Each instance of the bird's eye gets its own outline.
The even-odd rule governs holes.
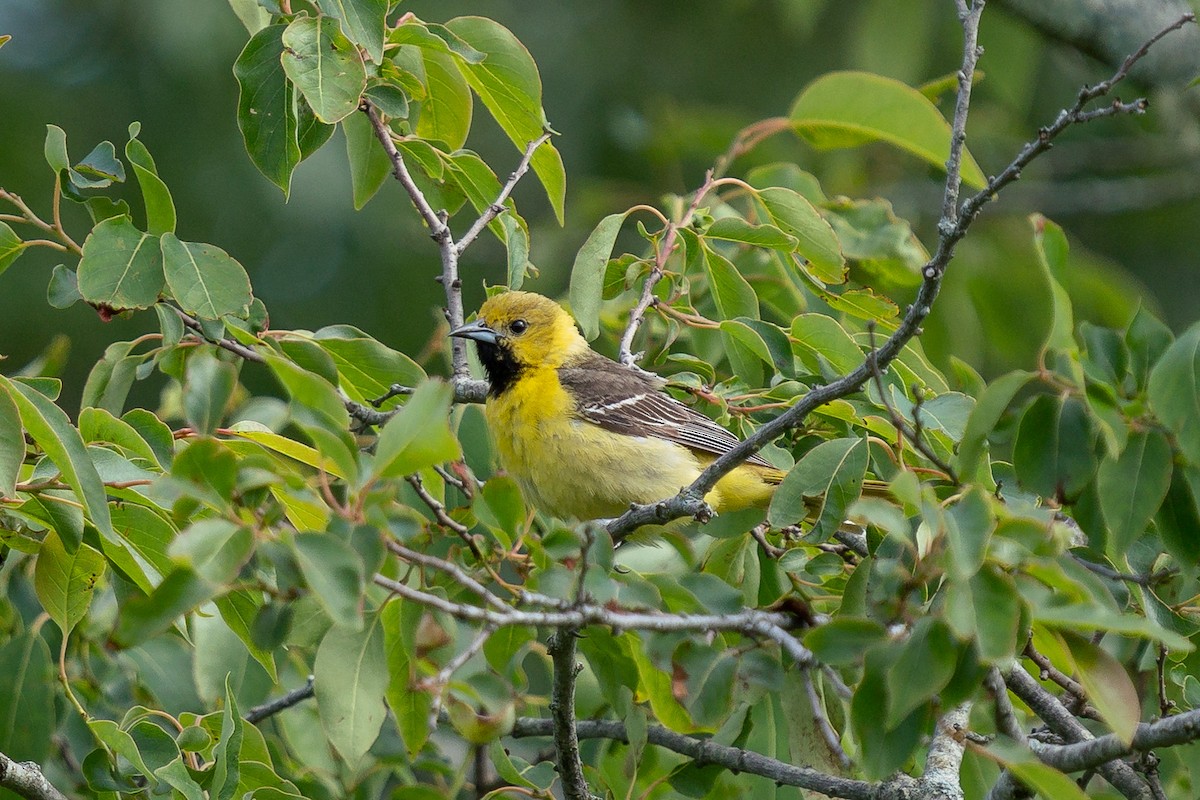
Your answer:
[[[528,323],[522,319],[517,319],[511,323],[510,328],[513,334],[518,335],[522,334],[528,328]]]

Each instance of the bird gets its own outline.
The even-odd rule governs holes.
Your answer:
[[[518,483],[527,501],[552,517],[585,521],[618,517],[633,504],[647,504],[667,499],[692,482],[710,462],[740,443],[736,436],[707,417],[664,392],[665,379],[624,365],[592,350],[568,312],[553,299],[528,291],[505,291],[485,300],[473,321],[455,328],[448,335],[473,341],[490,385],[484,413],[493,437],[500,466]],[[756,454],[721,478],[704,499],[716,513],[767,505],[784,473]]]

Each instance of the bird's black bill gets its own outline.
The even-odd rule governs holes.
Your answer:
[[[449,336],[469,339],[486,344],[495,345],[498,339],[498,334],[481,320],[477,320],[471,323],[465,324],[449,332]]]

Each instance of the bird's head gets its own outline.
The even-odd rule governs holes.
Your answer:
[[[518,291],[510,291],[490,297],[480,308],[476,320],[451,331],[449,335],[474,340],[482,363],[487,371],[494,395],[503,392],[522,370],[533,367],[555,368],[588,351],[588,346],[569,314],[552,299],[534,293]]]

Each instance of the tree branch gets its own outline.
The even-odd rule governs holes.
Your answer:
[[[177,315],[185,327],[198,334],[199,338],[233,353],[247,361],[258,363],[265,363],[264,357],[255,350],[232,339],[227,338],[214,340],[208,337],[199,321],[176,306],[168,305]]]
[[[376,584],[407,599],[441,611],[459,619],[501,627],[516,626],[540,626],[559,629],[581,629],[589,625],[608,626],[616,632],[627,630],[647,630],[661,632],[701,632],[734,631],[753,638],[765,638],[776,642],[801,668],[819,664],[814,655],[783,627],[794,623],[786,614],[747,609],[735,613],[693,615],[635,611],[617,607],[587,603],[574,604],[564,608],[533,611],[511,608],[503,610],[458,603],[378,574],[373,578]]]
[[[529,169],[533,155],[540,146],[548,141],[552,134],[547,130],[538,138],[532,141],[527,145],[522,158],[503,186],[498,196],[463,235],[459,240],[456,246],[457,253],[461,255],[478,236],[489,223],[505,210],[504,204],[519,181]]]
[[[444,504],[432,496],[424,486],[423,482],[419,475],[414,473],[405,478],[425,505],[431,510],[439,524],[457,534],[463,541],[477,560],[482,561],[483,557],[468,527],[450,517]]]
[[[675,248],[679,228],[688,226],[703,199],[714,184],[714,169],[710,169],[706,172],[704,182],[696,190],[689,205],[679,220],[668,222],[662,243],[657,251],[654,264],[644,282],[639,299],[630,313],[628,321],[620,341],[618,351],[618,359],[623,365],[637,368],[637,357],[632,352],[633,341],[644,319],[645,313],[653,301],[653,290],[664,274],[666,262]]]
[[[1069,743],[1087,743],[1094,740],[1093,734],[1051,694],[1040,686],[1037,681],[1020,667],[1016,666],[1004,677],[1008,688],[1045,722],[1051,731]],[[1118,760],[1103,759],[1092,764],[1118,791],[1131,800],[1151,800],[1150,789],[1142,778],[1127,764]],[[1029,744],[1036,754],[1041,749],[1032,740]]]
[[[27,800],[67,800],[66,796],[52,785],[42,772],[40,766],[34,762],[17,762],[0,752],[0,787],[9,790]]]
[[[899,326],[877,351],[867,356],[856,369],[827,385],[814,387],[785,412],[769,422],[713,462],[690,485],[671,498],[649,505],[636,505],[607,526],[615,540],[645,524],[662,524],[687,515],[702,519],[711,514],[703,498],[719,480],[769,442],[802,423],[815,408],[858,391],[871,377],[874,367],[884,371],[919,330],[940,290],[942,279],[956,247],[985,206],[997,193],[1019,178],[1023,168],[1051,147],[1053,140],[1071,125],[1096,119],[1094,112],[1084,112],[1084,105],[1108,93],[1161,37],[1195,19],[1190,14],[1167,26],[1128,58],[1111,78],[1092,87],[1082,87],[1073,106],[1061,111],[1051,124],[1040,129],[1037,138],[1030,141],[1000,174],[989,179],[985,187],[958,207],[957,203],[961,182],[960,172],[972,81],[980,50],[977,43],[979,16],[985,3],[977,0],[968,8],[964,2],[959,4],[964,33],[963,61],[958,74],[959,89],[951,129],[951,139],[937,249],[922,270],[922,284]],[[1115,104],[1103,113],[1143,113],[1147,103],[1141,100],[1128,104]]]
[[[253,707],[244,715],[244,719],[250,723],[255,724],[271,716],[314,696],[314,687],[315,677],[310,675],[307,679],[305,686],[293,690],[278,698]]]
[[[796,766],[747,750],[720,744],[708,740],[677,733],[659,725],[650,725],[647,729],[647,742],[693,759],[699,765],[714,764],[730,770],[764,777],[783,785],[795,786],[834,797],[855,800],[883,800],[888,797],[881,785],[824,774],[814,769]],[[575,723],[579,739],[600,738],[628,742],[625,725],[619,721],[583,720]],[[553,735],[555,722],[551,719],[518,718],[510,735],[516,738]]]
[[[1127,745],[1114,734],[1066,745],[1051,745],[1032,741],[1030,746],[1042,761],[1064,772],[1072,772],[1096,768],[1108,763],[1124,763],[1115,760],[1135,752],[1146,752],[1154,749],[1190,743],[1200,739],[1200,708],[1148,723],[1139,723],[1131,745]]]
[[[549,706],[551,712],[558,773],[563,782],[565,800],[592,800],[593,796],[586,782],[579,750],[579,740],[575,715],[575,691],[576,679],[581,667],[576,660],[576,638],[579,630],[573,628],[563,628],[552,634],[548,646],[553,666],[553,683]]]

